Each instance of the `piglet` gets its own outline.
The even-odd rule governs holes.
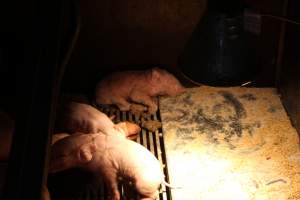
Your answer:
[[[52,147],[50,166],[50,172],[54,173],[63,170],[75,167],[81,168],[93,172],[95,176],[103,180],[107,183],[109,189],[113,200],[120,200],[120,194],[118,190],[118,179],[122,178],[123,180],[131,183],[139,194],[141,200],[156,199],[160,185],[163,184],[168,185],[164,180],[164,176],[160,167],[160,164],[154,155],[143,146],[139,144],[118,135],[92,134],[82,134],[78,133],[62,139],[56,142]]]
[[[126,71],[113,73],[102,80],[97,84],[95,92],[95,100],[97,104],[110,104],[117,105],[121,111],[129,111],[131,106],[131,102],[141,104],[147,106],[147,110],[150,115],[156,112],[158,107],[156,100],[156,97],[162,95],[174,96],[183,93],[185,89],[175,77],[171,74],[165,70],[158,68],[153,68],[149,70],[139,71]]]
[[[76,132],[91,133],[96,133],[100,131],[106,134],[118,134],[119,132],[123,133],[125,137],[136,135],[140,132],[141,128],[137,125],[128,121],[119,123],[120,124],[114,124],[112,120],[105,114],[93,107],[87,104],[75,102],[66,103],[61,109],[57,122],[59,131],[67,132],[72,134]]]
[[[50,194],[47,186],[45,185],[43,185],[41,191],[41,200],[51,200]]]

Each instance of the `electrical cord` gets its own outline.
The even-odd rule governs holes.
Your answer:
[[[204,84],[199,83],[193,80],[186,75],[179,69],[178,70],[179,72],[182,77],[184,77],[184,78],[197,86],[203,86]]]
[[[205,84],[201,83],[199,83],[193,80],[185,74],[180,70],[179,71],[180,75],[185,78],[185,79],[189,81],[193,84],[197,86],[205,86]],[[252,81],[246,81],[239,86],[243,87],[246,87],[252,84]]]
[[[276,19],[282,21],[294,24],[300,26],[300,22],[299,22],[292,20],[291,20],[287,18],[274,15],[266,14],[261,14],[262,17],[268,17]]]

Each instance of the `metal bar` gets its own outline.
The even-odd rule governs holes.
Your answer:
[[[161,150],[162,154],[162,159],[164,166],[163,170],[165,175],[165,181],[168,182],[169,182],[169,176],[167,168],[167,162],[165,150],[164,138],[163,137],[162,129],[160,130],[161,134],[161,137],[159,137],[160,144],[162,151]],[[169,200],[173,199],[171,197],[171,193],[170,188],[166,187],[167,199]],[[161,117],[159,111],[157,113],[157,118],[161,123]]]

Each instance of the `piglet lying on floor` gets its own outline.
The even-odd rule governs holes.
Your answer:
[[[175,77],[171,74],[164,70],[157,68],[152,69],[143,71],[128,71],[118,72],[114,73],[100,81],[96,87],[95,94],[95,100],[97,104],[113,104],[118,106],[121,111],[130,111],[131,102],[137,103],[146,106],[149,114],[154,114],[157,110],[158,107],[156,97],[161,95],[165,95],[174,96],[182,93],[186,90]]]
[[[60,131],[71,133],[79,132],[88,133],[96,133],[101,131],[106,134],[119,134],[119,132],[123,133],[127,137],[131,137],[138,134],[141,130],[139,126],[133,123],[127,121],[118,123],[119,124],[114,124],[112,120],[105,114],[101,112],[95,108],[87,104],[74,102],[70,102],[63,105],[61,109],[57,122]]]
[[[70,168],[77,167],[91,171],[100,179],[102,179],[106,182],[111,194],[113,200],[120,200],[120,194],[118,190],[118,179],[121,178],[126,181],[131,182],[140,196],[141,200],[157,199],[159,184],[166,184],[164,180],[164,176],[160,167],[160,163],[153,154],[141,145],[118,135],[92,134],[82,134],[78,133],[64,138],[56,142],[52,147],[50,166],[50,172],[56,172]]]

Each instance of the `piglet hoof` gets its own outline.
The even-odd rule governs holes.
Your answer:
[[[156,200],[158,198],[145,197],[140,197],[139,200]]]
[[[121,104],[121,102],[117,104],[117,108],[118,107],[120,111],[125,111],[123,112],[128,111],[130,110],[130,106],[132,106],[127,102],[122,102]]]
[[[144,112],[146,113],[142,113],[142,118],[147,119],[151,119],[151,117],[153,114],[154,113]]]
[[[150,106],[149,105],[148,110],[146,114],[148,116],[155,115],[158,109],[158,107],[156,106]]]
[[[146,110],[147,112],[147,107],[143,105],[134,103],[132,103],[130,108],[130,112],[134,115],[138,117],[140,117]]]

